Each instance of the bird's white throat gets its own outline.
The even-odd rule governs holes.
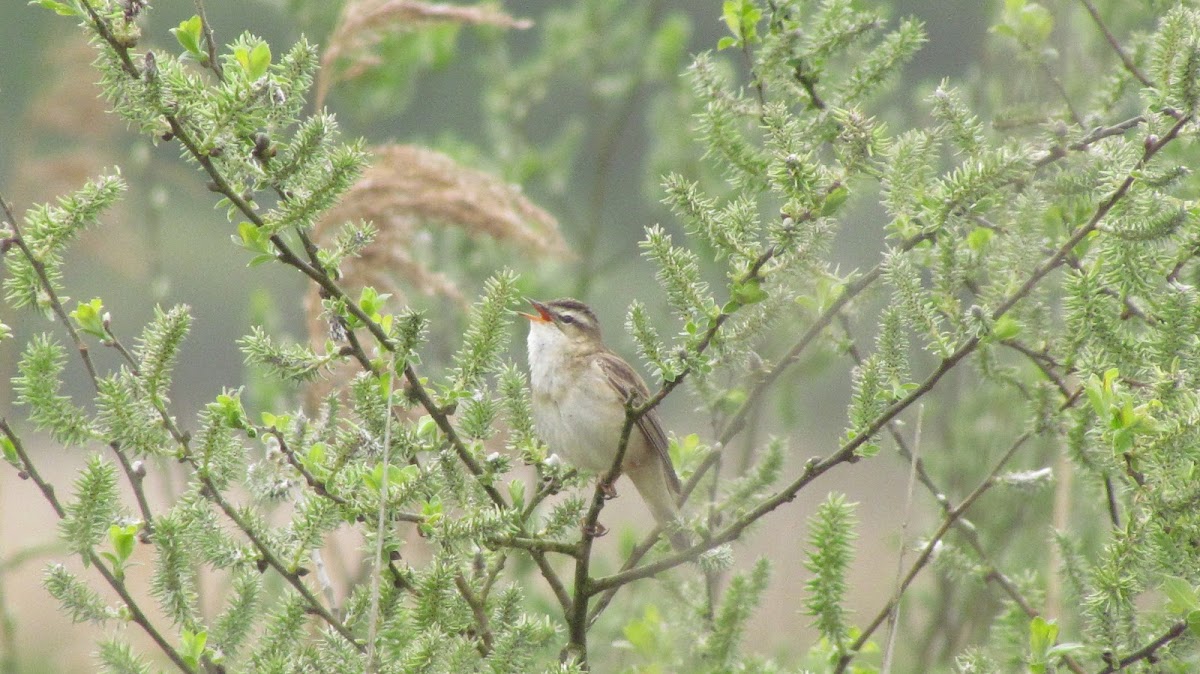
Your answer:
[[[527,354],[532,387],[535,393],[548,393],[562,387],[565,383],[562,379],[564,365],[571,356],[571,340],[551,322],[533,322],[530,326],[527,342]]]

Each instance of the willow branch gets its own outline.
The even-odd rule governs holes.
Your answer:
[[[1081,0],[1081,2],[1103,34],[1109,44],[1122,62],[1126,70],[1146,88],[1155,88],[1154,84],[1137,66],[1104,22],[1092,0]]]
[[[1178,621],[1168,631],[1142,648],[1119,660],[1109,662],[1098,674],[1110,674],[1124,669],[1135,663],[1143,660],[1152,661],[1157,651],[1188,632],[1188,621]]]
[[[64,326],[84,366],[94,390],[100,391],[100,381],[88,347],[69,317],[48,276],[45,265],[31,250],[22,235],[20,226],[8,202],[0,195],[0,206],[9,222],[13,233],[12,240],[35,271],[40,285],[46,293],[47,299],[59,323]],[[153,516],[143,488],[143,475],[136,470],[127,455],[115,440],[107,443],[116,458],[132,489],[142,517],[145,531],[148,536],[152,535],[154,529]]]
[[[1027,431],[1021,435],[1014,441],[982,482],[956,507],[950,509],[937,529],[923,548],[920,554],[900,583],[894,595],[848,648],[848,652],[841,656],[834,671],[839,674],[844,671],[858,651],[866,644],[872,634],[887,618],[918,574],[928,563],[942,538],[949,530],[980,497],[996,484],[996,478],[1007,463],[1033,434]]]
[[[129,612],[129,619],[138,624],[180,671],[190,674],[194,671],[184,660],[180,653],[172,646],[154,626],[143,612],[128,590],[123,580],[119,579],[90,547],[83,555],[84,559],[96,569],[108,584],[119,596]],[[65,519],[66,511],[58,499],[53,486],[43,478],[30,458],[21,441],[4,418],[0,418],[0,430],[13,446],[21,463],[24,474],[37,486],[60,520]]]
[[[854,438],[824,459],[810,461],[801,476],[708,540],[644,566],[633,568],[593,581],[590,587],[593,592],[599,592],[650,576],[692,560],[705,551],[738,538],[747,527],[784,503],[793,500],[800,490],[822,474],[843,463],[857,461],[857,450],[871,438],[875,436],[894,418],[934,388],[943,377],[980,346],[982,338],[974,335],[944,359],[922,383],[903,397],[894,402]],[[998,320],[1024,298],[1049,274],[1062,265],[1074,247],[1093,231],[1104,217],[1128,192],[1141,168],[1163,148],[1175,138],[1191,117],[1183,117],[1164,136],[1148,143],[1142,157],[1121,184],[1103,201],[1085,224],[1076,229],[1056,251],[1037,266],[1022,285],[997,306],[990,314],[993,321]],[[823,315],[826,325],[845,304],[834,303]],[[692,489],[700,478],[698,469],[687,485]]]

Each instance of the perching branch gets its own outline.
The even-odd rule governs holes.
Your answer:
[[[658,573],[694,559],[702,552],[738,538],[747,527],[784,503],[793,500],[798,492],[819,476],[842,463],[857,461],[857,449],[881,431],[889,422],[927,393],[949,372],[980,346],[982,338],[974,335],[943,360],[922,383],[887,408],[863,431],[826,458],[808,463],[802,475],[774,495],[709,539],[652,563],[595,580],[591,585],[593,591],[598,592]],[[1102,219],[1127,193],[1140,169],[1164,147],[1173,140],[1190,118],[1184,118],[1177,121],[1165,135],[1148,143],[1142,157],[1127,177],[1099,206],[1087,222],[1076,230],[1054,253],[1037,265],[1020,288],[1011,294],[990,313],[991,320],[997,320],[1028,295],[1051,272],[1061,266],[1074,247],[1094,230]],[[826,317],[825,326],[844,305],[836,302],[821,315]],[[687,485],[693,487],[699,478],[694,475]],[[841,297],[847,296],[848,286]]]

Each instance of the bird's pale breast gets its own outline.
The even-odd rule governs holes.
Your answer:
[[[625,420],[624,403],[609,383],[606,376],[594,360],[576,362],[580,367],[544,367],[548,362],[558,361],[563,354],[554,353],[562,344],[552,339],[541,341],[535,331],[530,333],[532,407],[535,425],[540,436],[552,452],[559,454],[568,463],[582,469],[598,472],[608,471],[615,457]],[[640,463],[645,451],[641,432],[634,426],[624,463],[626,467]]]

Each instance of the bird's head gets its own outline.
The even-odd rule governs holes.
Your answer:
[[[544,303],[534,300],[529,300],[537,313],[522,313],[531,323],[531,336],[539,335],[544,339],[556,340],[564,339],[577,349],[590,345],[598,345],[602,343],[599,323],[593,311],[586,305],[574,299],[563,298]]]

